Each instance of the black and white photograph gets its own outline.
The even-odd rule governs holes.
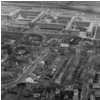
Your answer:
[[[46,1],[48,0],[40,1],[21,1],[1,1],[1,100],[100,100],[100,1],[54,1]]]

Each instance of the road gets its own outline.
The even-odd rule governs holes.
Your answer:
[[[57,83],[61,83],[62,79],[65,73],[69,73],[68,71],[69,71],[70,64],[72,62],[73,59],[73,56],[70,57],[68,61],[64,66],[62,66],[62,71],[60,71],[59,75],[58,75],[58,77],[55,79],[55,82],[57,82]],[[63,68],[64,67],[64,68]],[[66,75],[67,76],[67,75]]]
[[[1,85],[3,89],[4,88],[8,88],[14,86],[19,83],[26,79],[29,74],[33,72],[36,68],[37,67],[37,63],[44,59],[48,54],[50,52],[47,50],[45,51],[44,49],[45,54],[43,55],[41,55],[34,61],[26,68],[21,76],[16,80],[7,84],[3,84]]]

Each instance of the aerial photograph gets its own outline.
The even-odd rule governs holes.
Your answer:
[[[1,100],[100,100],[100,1],[45,1],[47,0],[41,1],[19,1],[1,1]]]

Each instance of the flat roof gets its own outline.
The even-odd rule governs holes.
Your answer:
[[[100,39],[100,26],[98,26],[97,29],[95,39]]]

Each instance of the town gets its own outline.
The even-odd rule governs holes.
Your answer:
[[[2,100],[60,100],[100,100],[100,2],[86,1],[28,1],[2,1],[1,4],[1,96]]]

